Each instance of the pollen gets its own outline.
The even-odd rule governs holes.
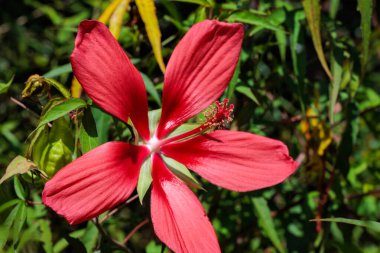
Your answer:
[[[228,125],[233,119],[233,115],[232,114],[234,109],[234,105],[233,104],[229,104],[229,100],[224,98],[223,102],[216,101],[215,104],[210,107],[203,113],[206,119],[206,121],[203,125],[204,128],[221,129],[225,129]]]

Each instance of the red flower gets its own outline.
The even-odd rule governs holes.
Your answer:
[[[76,224],[95,217],[126,200],[135,189],[142,163],[150,156],[152,164],[152,174],[151,213],[154,230],[158,237],[173,250],[177,252],[219,252],[220,250],[215,232],[200,203],[190,189],[170,171],[163,160],[162,154],[181,163],[216,185],[235,191],[249,191],[274,185],[280,183],[295,171],[297,165],[288,154],[286,146],[278,141],[248,133],[215,129],[231,120],[230,115],[232,108],[227,106],[227,101],[218,104],[213,110],[206,113],[207,121],[200,127],[189,132],[172,137],[166,137],[176,128],[205,109],[222,94],[231,79],[239,57],[243,35],[243,25],[207,20],[193,26],[176,47],[170,59],[165,76],[162,104],[162,113],[156,132],[151,137],[149,128],[147,96],[143,80],[118,43],[104,25],[95,21],[83,21],[80,25],[71,60],[74,73],[91,99],[107,112],[125,122],[130,118],[142,139],[141,146],[115,141],[104,144],[87,153],[62,169],[47,183],[43,192],[43,200],[45,204],[67,219],[70,224]]]

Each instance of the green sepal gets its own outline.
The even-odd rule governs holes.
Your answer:
[[[168,135],[167,138],[169,138],[185,133],[190,131],[202,125],[201,123],[184,123],[177,128]]]
[[[140,202],[142,204],[144,198],[152,182],[152,162],[150,157],[148,157],[144,162],[141,167],[139,177],[137,186],[137,190]]]
[[[204,189],[200,184],[193,176],[189,170],[182,164],[173,159],[170,158],[163,155],[162,156],[162,157],[165,163],[171,172],[177,177],[189,186],[195,188],[204,190]]]
[[[151,136],[153,136],[156,131],[161,115],[162,109],[157,109],[148,112],[149,126]]]

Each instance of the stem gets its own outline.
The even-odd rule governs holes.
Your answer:
[[[12,97],[10,97],[10,100],[27,111],[32,113],[32,114],[38,118],[40,117],[40,115],[30,109],[24,104],[20,101]]]
[[[149,222],[149,221],[150,220],[146,219],[144,220],[137,225],[125,238],[123,242],[125,245],[128,241],[137,231],[139,229],[143,226]]]
[[[131,251],[124,245],[120,243],[113,238],[109,236],[107,232],[105,230],[100,223],[99,223],[97,218],[96,217],[93,221],[101,234],[103,236],[116,246],[116,247],[125,252],[131,253]]]
[[[122,205],[119,206],[110,211],[106,216],[101,219],[99,223],[101,224],[114,214],[121,209]],[[138,194],[136,194],[125,202],[124,205],[126,205],[130,203],[134,200],[138,198]]]

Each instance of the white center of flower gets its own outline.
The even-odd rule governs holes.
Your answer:
[[[146,143],[146,147],[150,150],[150,152],[154,153],[152,152],[158,152],[160,148],[160,140],[155,136],[154,136]]]

